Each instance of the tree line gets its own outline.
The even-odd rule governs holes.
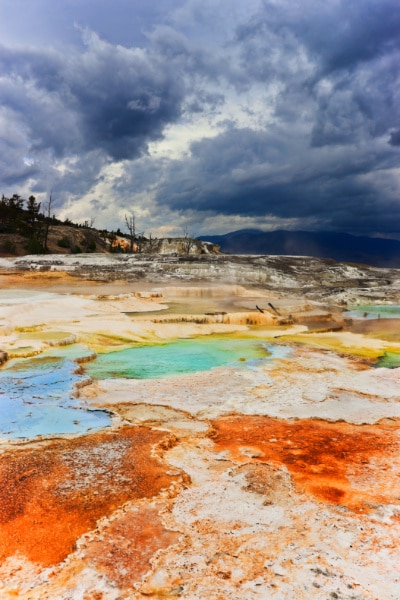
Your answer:
[[[25,249],[29,254],[40,254],[48,252],[49,231],[51,226],[60,225],[77,228],[83,228],[81,246],[76,245],[68,234],[63,235],[57,242],[58,246],[67,249],[71,252],[91,252],[96,251],[96,239],[106,246],[110,252],[147,253],[157,253],[160,240],[151,234],[147,237],[137,231],[135,214],[132,212],[125,216],[125,226],[128,233],[123,233],[119,228],[115,231],[108,231],[107,229],[93,230],[94,219],[88,220],[81,224],[74,223],[68,218],[63,221],[52,215],[53,203],[53,197],[51,193],[47,202],[41,204],[32,194],[27,200],[18,194],[7,197],[3,194],[0,203],[0,234],[18,234],[26,238]],[[183,235],[180,239],[181,253],[189,254],[195,243],[195,239],[185,229]],[[13,253],[14,241],[7,239],[3,250]]]
[[[48,203],[41,212],[41,203],[32,195],[26,200],[18,194],[13,194],[10,198],[3,195],[0,201],[0,233],[19,234],[27,239],[26,249],[30,252],[35,253],[46,252],[47,248],[49,228],[52,222],[57,221],[54,216],[51,217],[52,198],[51,194]]]
[[[17,234],[26,238],[25,248],[29,253],[36,254],[40,254],[48,252],[49,231],[51,226],[60,225],[79,228],[83,228],[87,230],[85,251],[92,251],[96,249],[93,236],[88,230],[93,226],[93,221],[86,221],[82,224],[75,224],[67,218],[63,221],[59,219],[52,213],[53,205],[53,197],[51,193],[47,202],[42,205],[32,194],[27,200],[18,194],[7,197],[3,194],[0,201],[0,233],[12,235]],[[58,242],[61,247],[70,247],[70,241],[66,242],[67,236]],[[4,243],[9,245],[9,249],[11,252],[13,243],[10,239]]]

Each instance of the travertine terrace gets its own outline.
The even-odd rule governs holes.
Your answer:
[[[73,399],[82,411],[107,411],[109,426],[73,432],[19,437],[3,431],[0,441],[0,600],[134,600],[146,598],[177,597],[187,600],[309,599],[396,600],[400,599],[400,368],[387,368],[381,357],[400,355],[400,318],[350,318],[346,310],[356,305],[392,307],[400,304],[400,271],[345,264],[302,257],[147,257],[111,256],[0,258],[0,345],[3,375],[11,374],[16,387],[26,365],[33,369],[58,356],[75,360]],[[89,366],[97,355],[185,340],[204,340],[204,336],[262,344],[266,358],[240,360],[197,372],[142,379],[111,376],[98,380],[88,378]],[[45,401],[26,385],[23,402],[31,408]],[[2,389],[0,403],[5,411],[7,390]]]

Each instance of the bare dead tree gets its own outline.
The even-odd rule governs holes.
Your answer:
[[[143,245],[145,240],[144,236],[144,232],[139,232],[141,233],[136,233],[135,238],[136,248],[136,252],[141,253],[143,250]]]
[[[148,243],[148,249],[149,253],[153,253],[153,250],[154,252],[156,248],[158,243],[158,239],[157,237],[153,237],[152,233],[149,234]]]
[[[125,215],[125,222],[129,233],[130,245],[130,252],[133,253],[134,249],[134,244],[136,236],[136,226],[134,213],[129,214],[131,215]]]
[[[86,229],[92,229],[95,221],[95,217],[91,216],[90,219],[86,219],[80,226]]]
[[[45,205],[44,215],[44,219],[45,223],[44,224],[43,243],[43,247],[46,252],[48,249],[48,237],[51,219],[51,212],[53,201],[53,190],[51,190],[50,194],[49,199]]]
[[[195,239],[192,235],[188,233],[188,231],[187,227],[184,228],[183,243],[183,251],[185,254],[189,254],[191,249],[194,245],[195,243]]]

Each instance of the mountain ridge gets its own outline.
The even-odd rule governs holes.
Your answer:
[[[261,254],[310,256],[318,258],[330,258],[338,261],[362,263],[380,267],[400,267],[400,241],[392,239],[358,236],[341,232],[328,232],[320,231],[316,232],[302,231],[276,230],[267,232],[253,229],[243,229],[220,235],[201,235],[200,239],[218,244],[223,252],[234,254]]]

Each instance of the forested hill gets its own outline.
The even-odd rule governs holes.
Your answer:
[[[125,224],[128,234],[118,230],[96,229],[92,220],[81,223],[74,223],[68,219],[61,221],[52,214],[52,198],[42,207],[33,195],[26,200],[17,194],[8,198],[3,195],[0,201],[0,256],[21,256],[35,254],[69,254],[92,253],[164,254],[191,255],[216,253],[220,250],[211,243],[206,243],[192,237],[185,233],[182,237],[170,238],[157,238],[150,234],[146,236],[142,233],[137,233],[134,214],[125,215]]]
[[[110,244],[110,238],[115,239],[115,233],[95,230],[88,221],[81,224],[72,223],[69,219],[61,221],[52,214],[52,204],[51,200],[44,206],[32,195],[26,200],[17,194],[10,197],[2,196],[0,203],[0,255],[17,255],[32,254],[105,251]]]

